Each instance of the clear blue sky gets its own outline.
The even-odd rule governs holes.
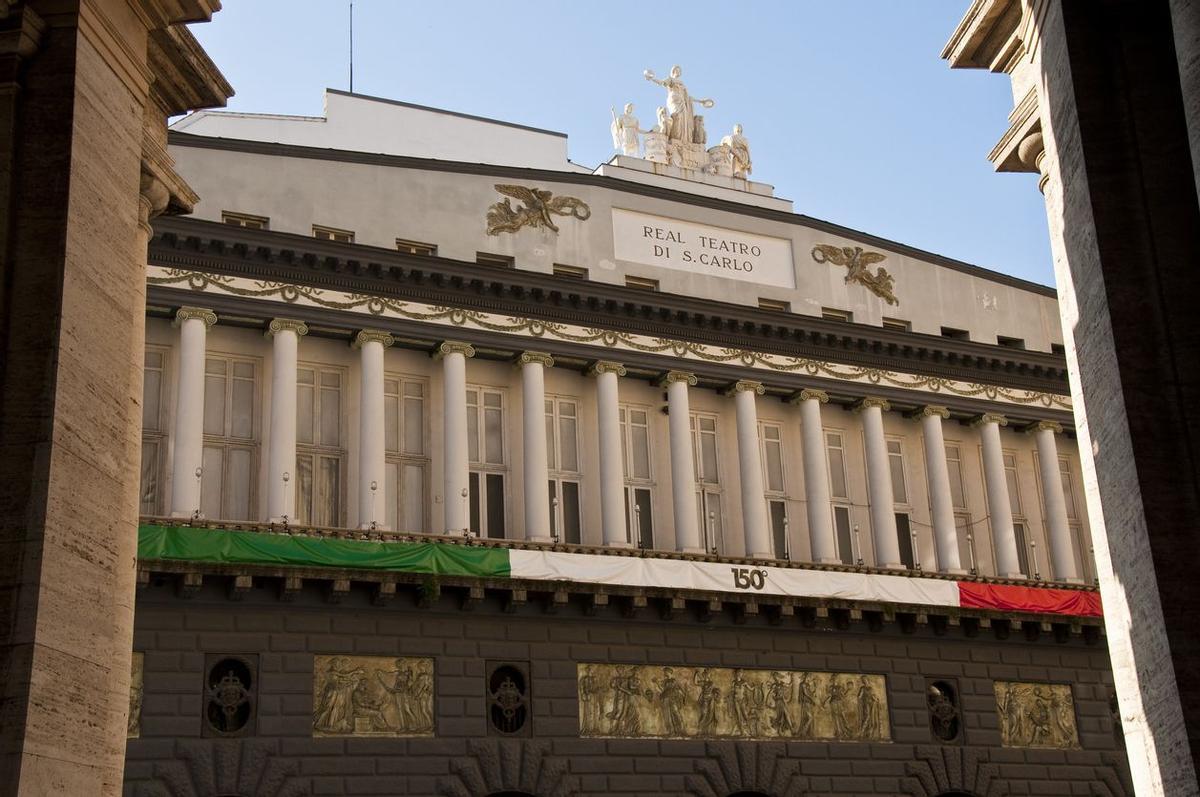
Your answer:
[[[755,179],[775,185],[777,195],[794,200],[796,211],[1045,284],[1053,283],[1045,214],[1034,175],[995,174],[985,156],[1005,129],[1012,100],[1007,77],[974,70],[951,72],[938,55],[970,0],[721,2],[658,0],[654,2],[410,2],[406,0],[355,0],[355,91],[566,132],[572,161],[591,167],[610,158],[609,108],[633,100],[644,126],[650,126],[663,91],[641,78],[647,67],[662,75],[678,62],[691,92],[718,102],[705,116],[710,142],[740,121],[752,146]],[[321,115],[323,88],[348,89],[348,0],[228,0],[212,22],[191,27],[238,92],[228,107],[239,111]]]

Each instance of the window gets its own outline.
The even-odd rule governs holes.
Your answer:
[[[302,524],[321,526],[338,526],[342,519],[343,488],[342,467],[345,452],[342,446],[341,411],[341,394],[344,377],[341,369],[325,366],[302,364],[297,368],[297,461],[295,477],[297,521]]]
[[[950,327],[940,327],[941,336],[957,340],[970,340],[969,331]]]
[[[1022,512],[1022,504],[1019,489],[1016,454],[1010,452],[1004,452],[1003,459],[1017,548],[1019,569],[1021,573],[1027,576],[1033,575],[1030,565],[1030,553],[1028,527]]]
[[[1061,356],[1065,356],[1065,345],[1058,343],[1052,343],[1050,347],[1051,353],[1057,355]]]
[[[556,276],[586,280],[588,277],[588,269],[580,267],[555,263],[552,267],[552,273]]]
[[[916,561],[916,553],[914,549],[914,542],[910,516],[907,512],[896,512],[895,517],[898,543],[901,563],[909,569],[915,569]]]
[[[882,326],[885,328],[900,331],[911,331],[911,322],[906,320],[884,317],[882,320]]]
[[[389,529],[418,532],[427,530],[426,508],[428,504],[429,458],[426,441],[427,391],[426,381],[415,377],[390,374],[384,378],[384,394],[386,479],[384,499],[386,503],[386,522]]]
[[[467,392],[467,429],[470,470],[469,475],[469,508],[470,528],[476,535],[499,539],[506,538],[506,484],[507,468],[505,456],[504,422],[505,410],[504,394],[499,390],[469,385]]]
[[[510,256],[500,255],[481,252],[477,252],[476,259],[477,264],[503,268],[513,268],[515,264],[515,259]]]
[[[764,423],[760,425],[760,443],[769,521],[771,529],[775,556],[781,559],[790,559],[790,541],[788,537],[788,523],[782,444],[782,427],[776,424]]]
[[[968,570],[972,575],[977,574],[978,569],[975,552],[973,532],[973,526],[969,513],[956,511],[954,516],[958,543],[960,567]]]
[[[855,565],[857,559],[856,555],[850,518],[850,511],[849,506],[841,505],[836,505],[833,507],[836,538],[839,558],[844,565]]]
[[[1026,348],[1024,339],[1003,336],[997,335],[997,344],[1004,347],[1022,350]]]
[[[143,410],[140,474],[140,500],[139,513],[143,515],[161,514],[161,475],[163,470],[166,447],[166,431],[163,410],[163,388],[165,384],[165,369],[166,349],[147,347],[144,356]]]
[[[1083,580],[1088,581],[1091,568],[1091,557],[1085,548],[1085,544],[1079,508],[1076,499],[1076,492],[1072,477],[1069,459],[1065,457],[1060,457],[1059,462],[1068,522],[1068,526],[1073,543],[1073,547],[1076,558],[1077,572]]]
[[[269,219],[265,217],[227,211],[222,211],[222,222],[231,225],[251,229],[265,230],[269,229]]]
[[[405,254],[424,256],[437,256],[437,245],[399,238],[396,238],[396,244],[397,250]]]
[[[838,551],[838,556],[844,564],[854,565],[859,557],[855,549],[850,512],[843,437],[841,432],[827,432],[825,433],[828,466],[830,475],[830,490],[834,503],[833,509]]]
[[[649,291],[659,291],[659,281],[654,279],[628,275],[625,278],[625,284],[627,287]]]
[[[787,301],[760,297],[758,300],[758,305],[760,309],[779,312],[791,312],[791,304]]]
[[[208,518],[230,520],[249,520],[254,514],[254,486],[256,482],[258,447],[258,362],[252,359],[228,356],[211,355],[206,357],[201,492],[201,512]]]
[[[313,225],[312,229],[314,237],[320,239],[346,243],[354,243],[354,232],[335,228],[325,227],[318,225]]]
[[[545,415],[548,463],[550,474],[549,491],[551,526],[552,536],[564,543],[581,544],[580,466],[579,461],[578,426],[578,405],[574,399],[548,396],[545,402]]]
[[[886,441],[894,502],[898,504],[908,504],[907,484],[906,482],[902,444],[900,440],[890,439]]]
[[[967,508],[962,466],[961,447],[957,444],[945,444],[945,452],[952,504],[955,510],[955,521],[958,545],[960,566],[965,569],[974,569],[973,541],[968,540],[972,525]]]
[[[500,664],[488,662],[487,692],[489,703],[490,734],[505,736],[525,736],[529,734],[528,719],[530,707],[529,668],[527,663],[515,664]]]
[[[622,405],[619,409],[619,419],[622,436],[622,452],[625,481],[625,496],[627,541],[636,541],[639,547],[650,549],[654,548],[653,531],[651,464],[649,413],[645,407]]]
[[[853,313],[849,311],[823,307],[821,310],[822,318],[829,320],[848,322],[853,322]]]
[[[257,655],[224,656],[211,654],[205,657],[205,677],[203,686],[205,699],[205,722],[202,728],[202,737],[237,737],[253,735],[255,730],[257,679]]]
[[[689,420],[693,441],[694,473],[697,484],[697,508],[699,520],[703,525],[706,548],[713,552],[725,552],[723,541],[723,507],[722,492],[719,475],[718,459],[717,416],[692,414]]]

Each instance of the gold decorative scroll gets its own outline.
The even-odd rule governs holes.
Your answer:
[[[1066,684],[1055,684],[994,681],[994,688],[1002,745],[1008,747],[1071,749],[1079,747],[1075,713],[1071,688]]]
[[[525,203],[521,207],[513,208],[508,198],[489,206],[486,214],[487,230],[488,235],[498,235],[503,232],[515,233],[525,225],[535,229],[545,228],[557,233],[559,229],[552,216],[571,216],[583,222],[592,216],[589,206],[578,198],[566,196],[555,197],[551,191],[512,184],[495,184],[495,191]]]
[[[140,723],[144,689],[143,687],[144,653],[135,651],[132,655],[128,721],[127,730],[127,738],[140,738]]]
[[[581,737],[707,739],[886,741],[891,740],[885,681],[882,675],[817,672],[646,665],[578,664],[577,679]]]
[[[318,655],[314,657],[313,737],[429,737],[434,735],[434,693],[433,662],[432,658],[404,658],[361,656]]]

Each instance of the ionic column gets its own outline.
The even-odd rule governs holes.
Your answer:
[[[1062,425],[1051,421],[1040,421],[1027,429],[1035,436],[1038,452],[1039,466],[1048,532],[1051,564],[1054,575],[1059,580],[1081,583],[1074,555],[1059,464],[1055,434],[1062,433]]]
[[[673,508],[676,543],[677,550],[686,553],[706,553],[697,519],[695,469],[690,425],[689,386],[697,385],[697,379],[693,374],[682,371],[669,371],[660,382],[667,390]]]
[[[394,344],[394,338],[386,332],[363,330],[356,335],[352,345],[361,351],[360,373],[359,454],[358,490],[359,494],[359,528],[386,528],[386,479],[384,385],[384,349]]]
[[[293,481],[296,459],[296,412],[298,341],[309,330],[301,320],[275,319],[270,322],[266,335],[273,340],[271,401],[270,408],[270,443],[268,455],[267,515],[270,522],[281,522],[294,516],[295,485]]]
[[[929,404],[909,415],[921,421],[931,502],[931,516],[938,561],[943,572],[965,575],[960,559],[957,529],[945,451],[942,421],[950,416],[948,408]]]
[[[829,401],[827,392],[814,389],[803,389],[789,401],[799,407],[801,419],[803,465],[806,495],[806,507],[812,551],[812,560],[819,563],[837,563],[841,561],[837,551],[836,534],[832,512],[828,466],[820,405]]]
[[[179,357],[176,390],[172,471],[171,517],[189,517],[199,512],[201,496],[200,480],[202,475],[205,369],[207,329],[216,322],[217,316],[211,310],[195,307],[182,307],[177,311],[174,324],[180,331]]]
[[[529,541],[552,542],[549,497],[549,477],[545,412],[544,368],[553,367],[554,361],[550,354],[528,351],[518,355],[517,362],[522,372],[523,392],[522,402],[523,414],[523,439],[525,536]]]
[[[619,419],[619,398],[618,377],[627,374],[624,365],[608,361],[597,361],[588,372],[596,378],[597,411],[598,419],[601,514],[603,541],[606,546],[631,547],[632,543],[626,526],[621,434]]]
[[[469,487],[469,454],[467,434],[466,375],[466,358],[475,356],[475,349],[470,344],[446,341],[440,344],[434,354],[435,359],[441,359],[443,366],[443,462],[444,480],[443,489],[444,525],[448,533],[460,533],[469,527],[468,493]]]
[[[882,411],[891,409],[889,402],[881,398],[867,397],[860,400],[856,406],[861,415],[864,431],[867,465],[869,503],[875,553],[875,565],[882,568],[901,569],[905,567],[901,560],[894,511],[894,496],[888,455],[882,420]]]
[[[1020,570],[1018,549],[1013,522],[1010,499],[1004,466],[1002,448],[998,427],[1007,425],[1007,420],[1002,414],[986,413],[973,420],[972,425],[978,428],[981,437],[985,482],[992,530],[996,552],[996,569],[999,576],[1005,578],[1025,578]]]
[[[729,391],[734,397],[735,401],[743,523],[746,555],[752,558],[775,558],[767,518],[757,420],[756,397],[766,392],[762,383],[750,380],[738,380]]]

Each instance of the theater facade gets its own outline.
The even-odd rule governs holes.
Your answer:
[[[138,585],[125,791],[133,795],[773,795],[1128,794],[1090,540],[1054,290],[797,213],[754,171],[752,137],[719,104],[692,96],[677,69],[638,90],[665,103],[647,131],[631,105],[611,115],[616,156],[594,170],[569,162],[564,134],[329,89],[322,118],[200,111],[174,125],[169,154],[201,199],[192,215],[156,219],[148,258]]]

